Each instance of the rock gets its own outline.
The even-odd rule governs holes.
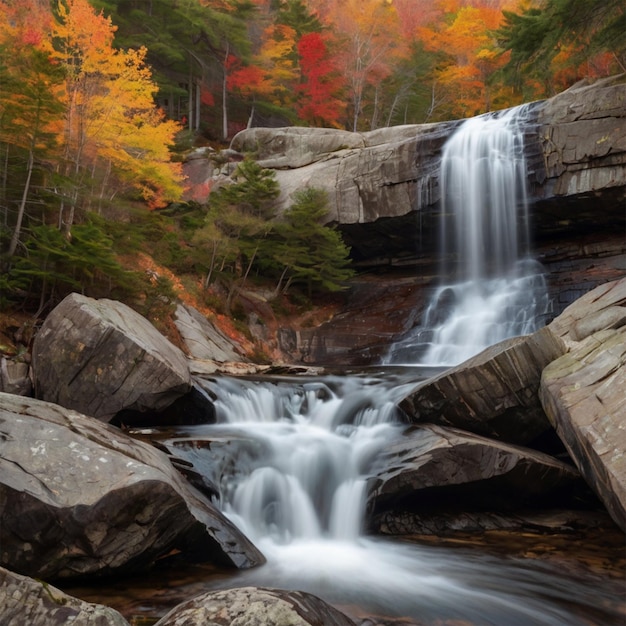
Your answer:
[[[535,505],[548,497],[552,500],[565,495],[575,486],[581,483],[579,474],[573,467],[546,454],[492,440],[455,429],[449,429],[431,425],[425,425],[411,430],[407,435],[386,447],[373,470],[375,477],[369,481],[369,500],[377,511],[396,507],[418,511],[426,516],[434,510],[470,511],[487,507],[491,510],[509,510]]]
[[[254,153],[257,160],[266,168],[281,169],[291,169],[303,167],[327,158],[334,153],[341,153],[346,150],[359,149],[365,147],[365,140],[361,134],[342,130],[322,128],[289,127],[272,129],[272,128],[257,127],[240,132],[232,139],[231,148],[242,153]]]
[[[30,368],[28,363],[11,359],[0,357],[0,392],[4,392],[19,395],[28,396],[32,394],[32,382],[30,376]]]
[[[0,623],[5,626],[65,626],[69,623],[73,626],[129,626],[127,621],[116,610],[97,604],[91,604],[75,598],[44,582],[19,575],[0,567]]]
[[[237,362],[243,360],[237,345],[227,337],[196,309],[188,305],[178,304],[175,315],[175,324],[192,358],[202,360],[208,360],[221,363],[226,362]]]
[[[399,404],[411,424],[428,422],[453,427],[517,444],[527,444],[550,428],[537,394],[543,369],[552,361],[561,356],[565,351],[563,342],[545,327],[531,335],[509,339],[495,345],[463,363],[417,385]]]
[[[532,192],[535,197],[595,195],[602,189],[623,188],[626,177],[626,134],[622,125],[626,109],[626,85],[615,83],[615,79],[609,78],[592,84],[582,81],[545,102],[538,112],[539,136],[541,142],[544,167],[537,170]]]
[[[618,526],[626,531],[626,393],[626,315],[626,278],[592,291],[569,308],[550,325],[554,333],[564,336],[570,346],[570,351],[546,367],[541,378],[540,398],[546,413],[583,476],[602,501]]]
[[[106,575],[140,569],[175,548],[196,559],[245,568],[263,563],[263,556],[210,502],[189,486],[171,465],[166,455],[148,444],[134,440],[112,426],[47,402],[0,393],[0,564],[20,573],[47,579],[69,578],[88,575]]]
[[[36,397],[108,421],[122,410],[157,411],[165,408],[191,389],[192,383],[185,355],[156,330],[150,322],[124,304],[107,299],[95,300],[75,293],[68,296],[50,313],[35,338],[33,348],[33,372]]]
[[[556,533],[569,535],[581,530],[586,530],[596,533],[601,533],[607,529],[615,527],[610,517],[602,511],[564,510],[549,510],[528,510],[497,512],[491,511],[441,512],[437,513],[414,511],[385,511],[378,515],[375,521],[375,531],[387,535],[431,535],[439,537],[455,535],[459,533],[476,535],[492,531],[509,531],[517,535],[521,534],[536,533],[543,535]]]
[[[562,339],[569,349],[575,348],[579,342],[595,332],[605,329],[616,329],[626,324],[626,278],[615,281],[608,282],[587,293],[570,305],[556,318],[549,325],[550,332]]]
[[[361,276],[351,281],[345,304],[337,314],[320,326],[311,328],[302,328],[288,336],[291,344],[282,348],[289,351],[293,358],[305,363],[320,364],[326,366],[367,365],[382,361],[395,337],[415,324],[419,317],[422,301],[419,293],[434,275],[425,271],[422,275],[402,280],[377,276]],[[287,336],[284,328],[282,335]]]
[[[354,626],[354,622],[342,613],[314,595],[300,591],[288,591],[250,587],[244,587],[229,590],[208,592],[179,605],[157,622],[156,626],[239,626]]]

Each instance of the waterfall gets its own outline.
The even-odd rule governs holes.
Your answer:
[[[590,626],[584,615],[602,601],[604,590],[537,564],[531,567],[492,556],[369,537],[364,531],[366,486],[378,456],[393,439],[401,436],[406,426],[399,423],[396,404],[416,382],[414,368],[384,368],[376,375],[313,378],[255,379],[218,378],[197,380],[214,403],[217,423],[178,427],[176,435],[162,442],[178,457],[192,463],[195,470],[214,486],[216,504],[261,550],[268,560],[264,566],[245,571],[225,574],[221,581],[213,570],[205,585],[211,588],[265,586],[308,591],[349,612],[415,619],[419,624],[467,623],[506,626]]]
[[[524,106],[467,119],[444,145],[441,166],[442,203],[440,225],[441,284],[435,291],[423,316],[421,324],[390,349],[387,363],[418,363],[443,366],[456,365],[495,343],[513,336],[531,333],[541,326],[549,305],[546,285],[541,266],[530,257],[529,221],[523,135],[522,131],[529,108]]]
[[[325,539],[356,540],[361,534],[365,497],[365,472],[378,452],[391,437],[399,435],[394,399],[402,388],[371,379],[364,385],[359,379],[335,377],[322,380],[282,384],[270,382],[230,379],[201,382],[214,400],[219,427],[210,427],[211,437],[224,436],[241,441],[254,439],[254,449],[235,446],[236,465],[226,455],[220,468],[200,468],[218,484],[221,509],[238,524],[250,538],[270,549],[300,540]],[[191,448],[187,452],[187,458],[198,465],[199,459],[190,457]],[[178,443],[177,454],[184,453]]]

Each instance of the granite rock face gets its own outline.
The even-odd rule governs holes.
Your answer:
[[[66,297],[48,316],[34,339],[32,365],[36,397],[108,422],[121,410],[156,411],[164,409],[191,389],[192,383],[185,355],[159,332],[149,321],[121,302],[106,299],[96,300],[74,293]]]
[[[461,121],[430,124],[401,126],[360,133],[326,129],[285,128],[281,129],[255,128],[243,131],[234,138],[231,147],[234,151],[255,153],[261,165],[274,170],[281,187],[279,207],[286,208],[294,191],[311,185],[328,192],[330,210],[328,221],[338,224],[357,261],[383,264],[391,259],[432,253],[436,244],[436,225],[441,197],[440,178],[441,150]],[[626,196],[626,85],[621,77],[590,84],[579,84],[548,100],[532,103],[527,109],[524,135],[528,166],[528,180],[533,221],[541,233],[563,232],[573,225],[577,228],[592,219],[598,229],[598,208],[602,211],[608,233],[614,225],[624,223],[623,211],[618,206]]]
[[[150,445],[132,439],[119,430],[97,420],[43,401],[0,393],[0,564],[16,572],[49,580],[89,575],[100,576],[141,569],[175,548],[200,559],[239,568],[250,567],[264,562],[264,558],[248,539],[203,496],[192,488],[172,466],[167,455]]]
[[[569,307],[550,326],[550,330],[564,339],[570,349],[567,353],[546,367],[542,375],[540,391],[541,402],[550,420],[582,474],[604,504],[616,523],[626,531],[626,278],[595,289]]]

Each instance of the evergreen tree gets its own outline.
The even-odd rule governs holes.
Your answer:
[[[210,196],[210,207],[205,226],[194,234],[194,243],[207,248],[209,261],[205,265],[207,273],[205,281],[207,287],[211,281],[218,266],[221,271],[227,269],[231,275],[227,310],[236,291],[245,283],[255,261],[267,255],[267,236],[273,228],[272,218],[275,214],[274,204],[280,190],[273,171],[263,168],[248,156],[238,166],[233,178],[235,182],[221,188]]]
[[[317,17],[308,8],[303,0],[274,0],[273,5],[277,12],[276,23],[288,26],[294,30],[299,40],[303,35],[323,31],[323,26]]]
[[[2,186],[4,201],[2,209],[11,215],[5,215],[4,224],[10,224],[11,232],[6,250],[3,255],[3,266],[7,267],[18,247],[28,206],[31,200],[34,178],[38,169],[40,174],[45,170],[44,164],[56,145],[57,129],[55,124],[64,108],[55,91],[63,81],[63,70],[53,63],[46,52],[32,45],[22,44],[18,50],[9,50],[7,45],[0,47],[0,58],[5,58],[10,54],[12,60],[1,68],[0,85],[0,143],[4,144],[4,153],[7,157],[1,166],[4,170],[11,161],[13,168],[10,176],[13,189],[8,188],[9,172],[3,171],[2,178],[6,183]]]
[[[355,274],[350,267],[349,250],[343,241],[338,231],[322,223],[328,212],[328,201],[326,193],[322,190],[313,188],[306,188],[294,194],[293,203],[284,215],[284,221],[277,227],[280,241],[274,258],[282,262],[286,273],[281,276],[281,284],[285,276],[289,275],[284,291],[292,284],[304,284],[310,297],[314,291],[323,292],[332,292],[342,290],[346,281]]]
[[[531,78],[542,82],[544,95],[552,95],[557,89],[568,85],[554,85],[555,70],[553,63],[558,56],[562,63],[571,67],[581,66],[598,54],[607,53],[611,55],[619,71],[626,71],[626,6],[622,0],[542,0],[538,5],[534,5],[519,13],[504,10],[505,24],[496,32],[501,48],[505,51],[510,51],[510,58],[503,71],[504,78],[522,91]],[[528,93],[527,98],[536,94]]]

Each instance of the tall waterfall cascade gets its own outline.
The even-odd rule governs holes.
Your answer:
[[[562,580],[555,572],[542,568],[534,570],[487,555],[473,555],[368,536],[365,527],[368,481],[376,474],[376,465],[388,444],[404,434],[404,428],[396,409],[399,400],[415,382],[415,373],[406,368],[395,374],[385,371],[375,375],[307,379],[251,380],[231,378],[198,379],[198,383],[214,403],[217,423],[182,427],[165,444],[176,457],[186,460],[215,488],[215,504],[254,542],[268,559],[265,565],[210,581],[210,588],[256,586],[308,591],[339,607],[363,610],[365,614],[413,618],[422,623],[469,623],[490,625],[589,626],[575,611],[588,611],[603,593],[572,579]]]
[[[541,266],[530,255],[529,223],[523,133],[528,107],[523,106],[467,119],[444,145],[441,166],[440,269],[441,283],[434,291],[420,324],[390,348],[387,363],[418,363],[437,366],[453,366],[473,356],[487,347],[507,338],[534,332],[543,324],[549,305],[546,283]]]

